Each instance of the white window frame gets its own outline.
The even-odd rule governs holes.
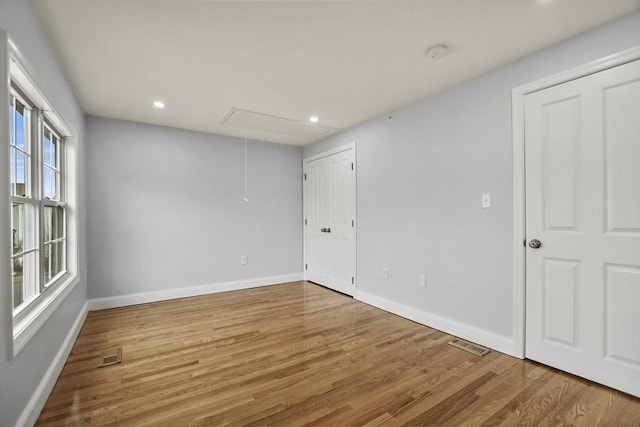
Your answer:
[[[25,298],[24,302],[13,310],[14,322],[20,322],[29,313],[32,304],[36,304],[42,294],[56,288],[66,277],[68,273],[66,266],[66,216],[64,169],[64,138],[58,130],[45,119],[43,109],[24,94],[24,90],[13,80],[10,88],[11,98],[16,100],[25,107],[27,122],[30,128],[24,135],[25,151],[29,162],[25,166],[26,196],[10,195],[10,202],[25,205],[25,226],[30,228],[24,231],[26,236],[31,235],[30,246],[19,253],[11,256],[12,260],[30,253],[35,260],[34,273],[30,283],[24,283],[23,292],[30,296]],[[44,212],[47,207],[64,207],[64,216],[62,237],[46,241],[44,240],[45,220]],[[52,277],[48,279],[45,275],[46,270],[44,263],[46,258],[45,254],[50,246],[62,243],[63,252],[62,259],[64,267]],[[57,168],[45,163],[44,142],[46,132],[56,140],[56,152]],[[55,198],[46,198],[44,168],[52,170],[56,177]],[[20,147],[13,147],[17,152]]]
[[[61,135],[59,131],[44,118],[41,125],[43,133],[40,137],[38,143],[42,151],[41,162],[40,160],[39,167],[42,172],[45,167],[52,170],[56,176],[56,199],[49,199],[45,197],[44,180],[45,180],[44,173],[40,180],[41,186],[40,209],[40,215],[44,219],[44,212],[47,207],[55,208],[60,207],[64,208],[64,215],[62,236],[48,241],[44,241],[44,221],[40,221],[41,236],[40,247],[43,252],[42,257],[43,265],[44,263],[44,254],[48,246],[55,245],[62,243],[63,248],[62,259],[64,268],[53,277],[48,280],[44,277],[45,268],[41,276],[41,293],[53,286],[65,278],[68,273],[66,266],[67,260],[66,252],[67,242],[66,232],[67,226],[67,208],[66,204],[65,159],[66,152],[65,147],[65,137]],[[56,152],[57,163],[56,167],[46,164],[44,157],[44,133],[47,129],[57,139]]]
[[[23,225],[24,229],[23,244],[23,250],[17,254],[12,254],[11,260],[22,257],[25,270],[29,270],[27,266],[33,267],[32,275],[28,276],[30,280],[24,283],[22,293],[32,296],[30,301],[26,295],[24,304],[13,310],[14,319],[19,319],[20,313],[41,293],[39,259],[41,251],[40,236],[38,232],[40,228],[40,208],[38,198],[39,193],[38,146],[37,118],[39,113],[30,100],[22,93],[20,89],[11,84],[10,91],[11,99],[15,99],[14,104],[21,103],[24,107],[24,114],[26,125],[24,131],[24,148],[12,147],[18,152],[23,152],[25,159],[24,169],[25,187],[25,194],[21,196],[10,195],[10,204],[16,203],[24,206],[24,211]],[[27,257],[35,258],[35,265],[31,262],[27,263]],[[37,224],[34,230],[30,225]],[[14,288],[12,279],[12,290]]]
[[[39,272],[39,295],[15,313],[13,307],[13,297],[4,298],[5,304],[0,310],[7,316],[8,324],[12,325],[11,340],[7,345],[9,358],[17,355],[44,324],[79,282],[78,265],[78,206],[77,157],[78,147],[76,134],[50,102],[43,85],[32,68],[4,32],[0,30],[0,77],[3,82],[0,92],[1,103],[0,108],[0,123],[5,130],[1,139],[5,147],[0,159],[9,168],[8,150],[9,144],[9,94],[17,93],[32,109],[32,123],[31,154],[39,157],[32,160],[32,194],[22,200],[36,204],[39,224],[36,228],[38,232],[38,250],[42,253],[38,256]],[[46,284],[44,278],[43,255],[44,241],[43,215],[45,206],[64,206],[65,215],[64,228],[64,255],[66,268]],[[60,165],[59,200],[45,199],[42,189],[42,166],[44,162],[41,156],[44,126],[48,126],[60,139],[59,149],[63,163]],[[0,185],[7,187],[0,192],[0,203],[5,205],[0,211],[0,224],[4,236],[10,229],[10,215],[8,215],[12,200],[19,199],[10,195],[10,181],[5,183],[8,173],[0,179]],[[11,278],[10,253],[9,258],[2,261],[5,268],[0,268],[3,283],[12,283]],[[8,246],[0,250],[0,254],[5,255]],[[9,296],[12,292],[9,286],[4,295]]]

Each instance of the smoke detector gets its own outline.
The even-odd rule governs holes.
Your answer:
[[[445,44],[441,44],[430,47],[427,52],[428,57],[433,60],[438,59],[444,56],[448,53],[449,49],[449,47]]]

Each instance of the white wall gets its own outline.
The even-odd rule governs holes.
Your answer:
[[[358,247],[357,262],[358,290],[382,305],[402,305],[419,318],[436,319],[438,324],[459,331],[480,330],[468,335],[487,345],[503,341],[508,352],[513,335],[512,188],[511,91],[514,87],[640,44],[640,13],[635,13],[541,51],[394,112],[391,123],[383,117],[372,120],[305,149],[304,157],[357,140],[357,158]],[[484,191],[493,194],[492,209],[481,209],[481,195]],[[421,272],[427,275],[427,289],[418,288],[418,276]],[[382,279],[381,267],[389,268],[389,280]]]
[[[7,299],[7,292],[0,292],[0,388],[0,426],[14,426],[23,413],[27,416],[30,412],[28,405],[42,403],[38,391],[40,386],[52,386],[56,376],[47,376],[48,369],[55,364],[55,356],[64,348],[63,344],[74,323],[83,310],[86,300],[86,283],[82,280],[74,290],[16,357],[11,358],[7,346],[11,339],[11,301]],[[79,195],[78,214],[80,218],[79,271],[83,272],[86,268],[86,247],[84,165],[84,116],[59,66],[52,49],[40,26],[28,1],[0,1],[0,28],[5,29],[35,73],[34,77],[47,98],[78,134],[79,150]],[[0,277],[3,288],[10,282],[8,255],[10,246],[8,218],[1,214],[2,218],[0,231],[2,246],[0,268]],[[8,174],[3,166],[0,176],[0,188],[9,189]],[[8,207],[7,192],[1,192],[0,203]],[[2,67],[7,67],[6,63],[0,60]],[[2,154],[3,164],[7,157]],[[4,144],[2,150],[9,150]],[[25,417],[21,421],[29,420]]]
[[[88,161],[89,298],[100,298],[184,288],[302,272],[301,177],[301,147],[248,141],[248,172],[249,204],[242,200],[244,188],[244,143],[242,139],[96,117],[87,117]],[[249,265],[242,266],[239,259],[248,255]]]

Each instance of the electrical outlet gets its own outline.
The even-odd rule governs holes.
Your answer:
[[[241,265],[247,265],[248,263],[248,257],[246,256],[241,256]]]
[[[382,276],[384,279],[388,279],[388,269],[385,267],[383,267],[382,270]]]
[[[491,194],[489,193],[483,193],[481,199],[481,205],[483,209],[491,208]]]
[[[423,288],[427,287],[426,286],[426,276],[425,274],[421,274],[418,276],[419,282],[419,286]]]

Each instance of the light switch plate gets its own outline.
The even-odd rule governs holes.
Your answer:
[[[426,275],[424,274],[420,274],[418,277],[419,285],[420,287],[425,288],[426,286]]]

